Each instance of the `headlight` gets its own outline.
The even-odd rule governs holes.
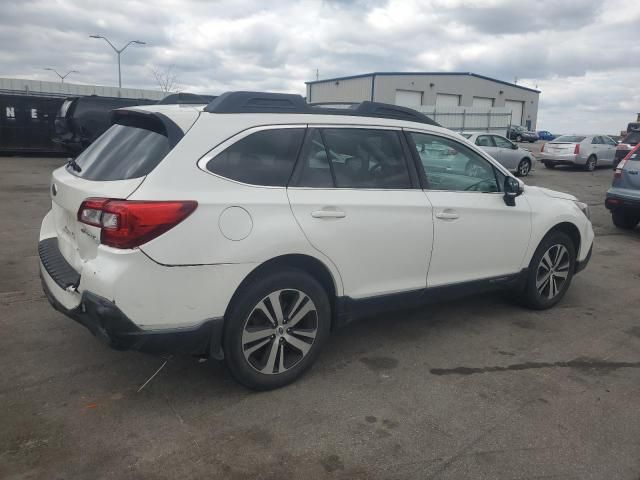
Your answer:
[[[589,206],[586,203],[578,201],[573,201],[576,205],[584,214],[589,220],[591,219]]]

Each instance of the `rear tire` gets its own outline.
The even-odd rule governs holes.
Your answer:
[[[555,168],[557,166],[554,163],[550,162],[543,162],[545,167],[551,169]]]
[[[246,286],[235,299],[226,316],[223,346],[227,367],[238,382],[253,390],[270,390],[292,383],[311,367],[317,358],[330,333],[331,309],[327,293],[317,280],[302,270],[291,268],[284,268],[252,281]]]
[[[518,165],[516,172],[516,176],[523,177],[527,176],[530,173],[531,169],[531,164],[530,160],[525,158],[526,159],[522,159]]]
[[[629,230],[633,229],[637,226],[640,221],[640,214],[634,213],[621,209],[617,209],[612,211],[612,218],[613,224],[617,227],[622,229]]]
[[[518,142],[522,142],[522,137],[521,135],[517,135],[516,137],[516,141]]]
[[[520,299],[523,304],[531,309],[540,310],[551,308],[561,300],[569,287],[575,271],[576,257],[576,249],[570,237],[562,232],[556,231],[548,234],[541,242],[535,252],[529,266],[526,285]]]
[[[585,164],[584,169],[591,172],[594,171],[597,165],[597,158],[593,155],[591,155],[587,160]]]

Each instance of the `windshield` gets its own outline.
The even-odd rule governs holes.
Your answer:
[[[569,135],[564,135],[557,138],[552,142],[555,143],[578,143],[582,142],[586,137],[585,136]]]
[[[136,125],[130,124],[135,122],[128,121],[129,125],[119,124],[114,124],[94,142],[75,160],[75,164],[67,166],[67,170],[74,175],[90,180],[108,181],[113,180],[123,180],[145,176],[155,168],[171,149],[167,136],[162,132],[156,130],[151,122]]]

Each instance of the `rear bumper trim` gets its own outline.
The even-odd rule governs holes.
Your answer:
[[[217,359],[223,358],[222,347],[222,334],[223,318],[208,319],[196,326],[184,328],[151,331],[142,329],[133,322],[112,302],[100,296],[88,291],[83,292],[79,306],[72,309],[67,309],[57,300],[43,280],[42,287],[47,298],[55,309],[89,329],[93,335],[112,348],[118,350],[134,350],[147,353],[184,353],[196,355],[209,355]]]
[[[75,289],[79,284],[81,276],[67,261],[61,253],[58,246],[58,239],[53,237],[39,241],[38,248],[39,256],[44,267],[47,272],[57,285],[66,290],[70,287]]]

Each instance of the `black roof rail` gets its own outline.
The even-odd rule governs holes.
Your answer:
[[[216,98],[205,107],[204,111],[211,113],[286,113],[332,115],[359,116],[402,120],[440,126],[437,122],[420,112],[409,108],[390,104],[368,101],[354,104],[347,108],[327,108],[308,104],[301,95],[264,92],[255,92],[239,91],[237,92],[227,92]]]
[[[170,94],[165,97],[156,103],[159,105],[182,104],[188,105],[186,104],[208,104],[213,101],[217,97],[209,95],[202,95],[183,92],[181,93],[176,93]]]

